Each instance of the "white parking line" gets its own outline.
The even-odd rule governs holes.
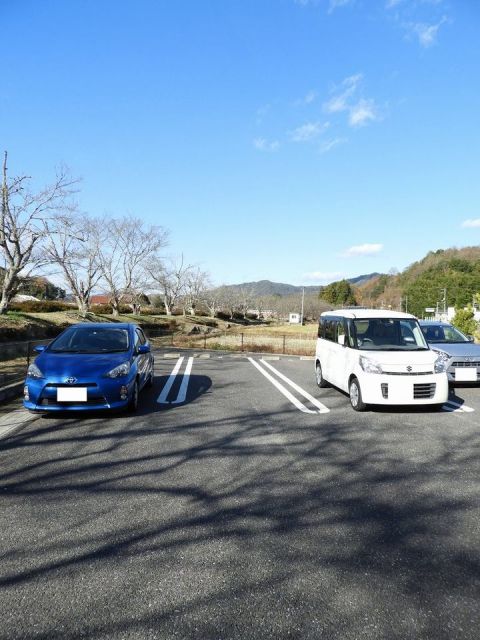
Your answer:
[[[161,393],[157,399],[157,403],[163,404],[166,403],[166,399],[174,382],[180,368],[184,359],[182,356],[177,361]]]
[[[449,400],[443,405],[443,409],[444,411],[453,412],[464,412],[468,413],[476,411],[473,408],[463,404],[450,400]],[[454,409],[450,408],[452,407],[456,407]]]
[[[248,360],[293,404],[296,408],[305,413],[314,414],[320,413],[320,411],[315,411],[308,408],[291,393],[255,360],[249,357]],[[308,397],[304,391],[294,383],[280,373],[280,376],[294,388],[301,393],[304,397]],[[272,369],[278,376],[279,372],[270,365],[264,361],[262,363]],[[329,410],[322,405],[323,408],[321,412],[328,412]],[[314,406],[318,406],[315,402]]]
[[[266,361],[262,360],[263,364],[271,370],[281,379],[288,384],[304,397],[308,400],[315,406],[319,409],[319,413],[327,413],[330,411],[327,407],[306,391],[279,371]]]
[[[193,357],[190,357],[187,362],[186,368],[183,377],[182,381],[177,397],[171,404],[179,404],[185,402],[189,381],[192,367],[193,363]]]

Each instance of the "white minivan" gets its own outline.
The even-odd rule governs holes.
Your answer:
[[[399,312],[359,308],[323,312],[320,317],[315,359],[316,382],[320,388],[331,384],[348,393],[353,410],[364,411],[369,404],[414,405],[423,404],[440,406],[448,400],[448,381],[444,362],[436,352],[430,349],[415,316]]]

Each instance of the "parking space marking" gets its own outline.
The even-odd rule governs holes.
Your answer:
[[[323,409],[318,411],[309,409],[299,400],[264,368],[260,364],[252,358],[248,357],[248,359],[260,372],[265,377],[298,409],[304,413],[315,414],[322,412],[328,412],[329,410],[322,405]],[[303,391],[300,387],[281,374],[280,374],[285,381],[298,391],[305,397],[307,397],[307,392]],[[273,367],[264,361],[262,363],[272,369],[277,374],[279,374]],[[312,398],[308,393],[309,399]],[[314,406],[318,406],[316,402]]]
[[[262,361],[264,365],[268,367],[273,372],[281,379],[288,384],[304,397],[308,400],[315,406],[319,409],[319,413],[327,413],[330,411],[327,407],[306,391],[279,371],[273,367],[273,366],[263,359]]]
[[[472,407],[450,400],[448,400],[443,406],[443,410],[449,412],[461,412],[470,413],[476,411]]]
[[[187,362],[181,385],[176,399],[170,403],[173,404],[179,404],[184,402],[186,398],[190,376],[193,364],[193,357],[190,357]]]
[[[182,356],[177,361],[161,393],[157,399],[157,403],[162,404],[167,403],[166,399],[169,393],[182,364],[184,359]]]

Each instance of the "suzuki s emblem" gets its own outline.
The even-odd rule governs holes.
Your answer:
[[[410,365],[406,367],[407,371],[410,372],[412,371],[412,365],[411,367]]]
[[[78,380],[74,377],[68,377],[65,381],[66,383],[71,384],[75,384],[77,381]]]

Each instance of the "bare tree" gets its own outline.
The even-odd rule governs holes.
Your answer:
[[[203,292],[201,300],[208,310],[209,314],[211,318],[215,318],[217,312],[221,309],[224,302],[223,287],[216,287],[214,288],[208,288]]]
[[[201,271],[199,267],[191,267],[187,272],[185,278],[185,283],[183,301],[184,316],[188,310],[193,315],[195,314],[195,310],[199,302],[203,299],[203,295],[209,285],[209,275],[207,272]]]
[[[251,307],[254,299],[254,292],[253,288],[249,287],[240,287],[237,294],[237,305],[239,310],[242,314],[245,320],[248,311]]]
[[[19,274],[26,275],[45,261],[39,248],[40,242],[44,236],[45,231],[43,221],[55,213],[69,208],[68,199],[72,192],[72,188],[76,181],[70,178],[65,168],[59,170],[53,183],[36,192],[30,192],[29,187],[30,176],[23,175],[9,179],[7,173],[7,152],[5,152],[3,166],[2,195],[0,211],[0,249],[5,261],[0,297],[0,314],[6,313],[9,304],[16,291]]]
[[[80,313],[84,316],[89,309],[91,292],[99,281],[102,274],[98,258],[102,237],[102,226],[99,220],[91,217],[70,212],[71,213],[55,215],[52,219],[44,221],[45,232],[45,255],[49,262],[56,265],[66,284],[73,294]]]
[[[144,292],[148,280],[147,271],[148,264],[155,260],[157,252],[167,244],[167,232],[159,226],[153,226],[145,227],[143,221],[132,216],[127,216],[120,218],[104,218],[102,226],[105,231],[105,238],[100,247],[98,255],[102,277],[106,290],[109,294],[114,316],[119,316],[119,304],[127,295],[134,305]]]
[[[171,315],[174,308],[185,292],[187,279],[192,268],[192,265],[185,265],[183,255],[179,260],[171,259],[163,261],[158,258],[152,261],[146,266],[146,270],[150,277],[150,288],[158,290],[162,296],[165,309],[167,315]]]
[[[220,305],[223,310],[229,313],[231,319],[233,320],[235,314],[239,309],[240,300],[237,289],[228,285],[224,285],[219,288]]]

